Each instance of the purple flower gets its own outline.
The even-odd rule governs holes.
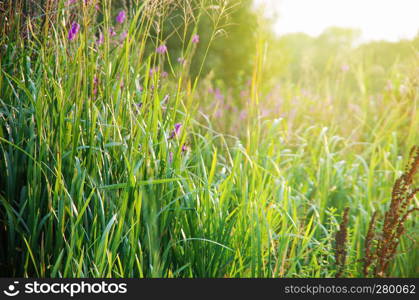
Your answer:
[[[121,24],[125,21],[126,17],[126,14],[124,10],[121,10],[118,14],[116,18],[116,21]]]
[[[170,97],[169,94],[166,94],[162,100],[162,103],[165,103],[169,98]]]
[[[165,54],[167,51],[167,46],[164,44],[163,44],[159,46],[156,50],[157,53],[161,54]]]
[[[96,42],[97,45],[99,45],[103,44],[104,40],[104,36],[102,32],[99,32],[99,36]]]
[[[120,37],[120,41],[121,43],[125,40],[128,35],[126,31],[125,31],[121,33]]]
[[[75,38],[80,29],[80,25],[76,22],[73,22],[70,29],[68,33],[68,38],[71,42]]]
[[[221,100],[225,99],[224,98],[224,96],[221,92],[219,88],[216,88],[214,92],[216,99]]]
[[[77,0],[69,0],[66,2],[66,6],[69,6],[75,3]]]
[[[153,76],[154,74],[154,73],[158,72],[158,67],[152,67],[149,71],[149,76]]]
[[[168,73],[165,71],[164,70],[161,74],[162,79],[163,78],[167,78],[168,77]]]
[[[192,43],[195,43],[196,44],[200,42],[200,36],[197,34],[195,34],[192,38]]]
[[[169,152],[169,162],[171,163],[173,160],[173,152]]]
[[[183,144],[181,148],[181,152],[184,153],[188,151],[189,149],[187,145],[185,144]]]
[[[96,95],[97,93],[97,92],[99,81],[98,77],[95,75],[94,80],[94,85],[93,94]]]
[[[109,33],[111,37],[115,36],[116,34],[115,29],[114,31],[114,27],[112,27],[109,29]]]
[[[248,114],[247,115],[247,110],[243,110],[241,111],[239,116],[240,120],[242,120],[246,119]]]
[[[177,123],[174,125],[174,129],[171,133],[169,137],[169,139],[171,139],[179,135],[181,130],[182,125],[181,123]]]
[[[143,105],[143,103],[141,102],[139,102],[135,104],[135,108],[136,107],[138,111],[140,111]]]
[[[179,57],[177,60],[178,63],[183,64],[184,64],[185,60],[183,57]]]
[[[344,72],[350,71],[349,70],[350,68],[348,64],[343,64],[341,67],[341,71]]]

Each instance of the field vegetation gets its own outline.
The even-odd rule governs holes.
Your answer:
[[[316,38],[300,34],[277,37],[271,31],[270,22],[253,8],[251,1],[198,0],[179,1],[167,0],[100,1],[96,0],[43,1],[0,1],[0,276],[26,277],[417,277],[419,273],[417,198],[419,158],[419,104],[419,38],[392,43],[384,42],[356,43],[359,33],[353,29],[331,28]]]

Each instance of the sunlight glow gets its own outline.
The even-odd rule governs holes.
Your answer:
[[[303,32],[313,36],[318,36],[325,28],[333,26],[362,29],[362,41],[377,40],[384,40],[395,41],[405,38],[413,38],[419,33],[419,0],[255,0],[256,4],[266,6],[268,15],[272,17],[276,16],[277,20],[274,25],[274,29],[279,35],[295,32]]]

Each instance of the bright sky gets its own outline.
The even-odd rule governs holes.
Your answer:
[[[326,28],[332,26],[355,28],[362,29],[362,41],[386,39],[384,40],[396,41],[402,38],[413,38],[419,31],[419,0],[254,0],[258,4],[263,4],[267,6],[267,13],[272,16],[277,15],[278,19],[275,25],[275,31],[279,34],[294,32],[304,32],[313,36],[319,35]]]

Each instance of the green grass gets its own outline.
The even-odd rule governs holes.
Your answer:
[[[67,35],[70,13],[62,4],[55,21],[44,26],[50,37],[36,35],[24,42],[16,28],[3,40],[0,81],[0,275],[32,277],[333,277],[337,271],[334,262],[334,238],[344,208],[350,206],[348,254],[345,276],[362,277],[363,242],[371,215],[376,210],[383,211],[388,207],[392,185],[406,163],[409,148],[418,142],[418,87],[412,84],[405,96],[396,91],[387,92],[380,103],[373,103],[367,90],[354,91],[338,86],[329,89],[332,78],[324,77],[313,85],[316,95],[299,97],[303,87],[285,82],[280,93],[284,115],[259,118],[261,108],[265,105],[262,92],[267,89],[263,71],[264,39],[259,42],[245,120],[226,112],[222,118],[204,117],[198,112],[213,103],[200,79],[192,80],[171,55],[160,55],[145,49],[158,47],[163,37],[150,35],[152,24],[157,18],[154,10],[145,14],[143,5],[131,12],[126,27],[128,38],[119,46],[106,37],[100,48],[95,45],[95,33],[101,28],[105,33],[112,25],[115,13],[104,3],[104,22],[87,25],[93,12],[85,7],[78,17],[82,27],[75,41],[68,41]],[[419,275],[417,216],[413,215],[406,225],[410,238],[404,237],[390,271],[390,276],[413,277]],[[152,66],[163,66],[170,59],[169,78],[161,78],[160,71],[150,75]],[[184,39],[184,56],[192,60],[194,43]],[[221,132],[223,120],[228,124],[235,124],[234,135]],[[183,125],[179,135],[169,138],[177,122]],[[338,98],[338,103],[325,103],[330,93]],[[188,151],[181,151],[184,144],[188,145]],[[95,93],[95,75],[99,82]]]

